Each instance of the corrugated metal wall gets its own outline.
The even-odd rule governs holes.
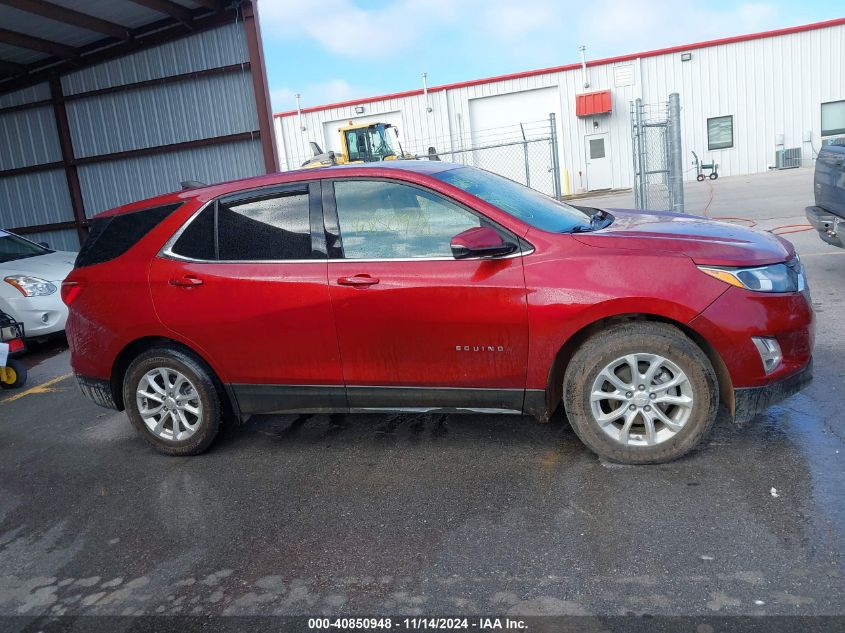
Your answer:
[[[441,147],[455,149],[460,138],[465,138],[472,125],[469,104],[473,99],[521,92],[544,87],[560,88],[560,167],[569,174],[572,191],[579,189],[586,171],[586,134],[608,133],[614,187],[632,186],[630,102],[638,97],[653,104],[666,102],[670,93],[679,91],[681,98],[685,166],[690,167],[690,149],[718,163],[720,175],[740,175],[766,171],[775,161],[778,136],[783,135],[784,148],[801,147],[805,166],[812,166],[812,157],[821,145],[820,126],[820,104],[845,98],[845,26],[841,25],[702,48],[689,47],[693,59],[682,63],[680,52],[593,66],[588,69],[589,88],[584,88],[580,69],[485,83],[429,93],[428,105],[421,94],[364,104],[367,115],[397,111],[402,114],[404,141],[419,147],[433,141]],[[356,116],[353,105],[302,114],[303,132],[297,115],[274,118],[281,164],[294,169],[310,155],[308,141],[315,140],[324,147],[323,122]],[[613,114],[580,118],[575,115],[575,94],[611,89]],[[707,117],[734,115],[734,147],[715,151],[707,150]],[[804,141],[804,132],[811,132],[812,141]],[[696,174],[686,171],[687,180]]]
[[[161,193],[178,189],[180,181],[195,180],[202,182],[218,182],[251,176],[264,172],[260,141],[256,139],[189,149],[176,152],[97,163],[81,166],[78,170],[88,217],[124,203],[128,200],[139,200]]]
[[[265,173],[261,141],[257,138],[168,150],[147,155],[115,157],[105,155],[241,134],[253,134],[259,127],[253,84],[247,44],[243,23],[232,23],[70,73],[60,78],[65,104],[75,159],[91,160],[77,167],[86,216],[132,201],[179,189],[181,180],[216,182]],[[69,222],[74,218],[65,171],[61,168],[0,177],[0,228]],[[0,113],[0,171],[60,162],[62,155],[53,104]],[[0,109],[51,99],[48,83],[0,95]],[[75,229],[29,234],[36,241],[49,241],[54,248],[78,249],[79,243]],[[228,72],[183,78],[178,81],[116,90],[123,85],[239,65]],[[108,93],[82,96],[89,91],[111,89]]]
[[[34,224],[48,224],[66,222],[74,219],[65,174],[62,168],[44,171],[0,177],[0,228],[10,228]],[[0,170],[14,169],[55,162],[61,160],[61,151],[52,106],[39,106],[0,114]],[[33,86],[0,96],[0,107],[13,107],[37,102],[49,97],[49,89],[46,83]],[[75,231],[63,231],[47,239],[55,249],[53,242],[70,245],[78,249],[78,239]]]

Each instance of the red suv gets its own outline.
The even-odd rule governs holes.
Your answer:
[[[605,458],[626,463],[656,463],[676,458],[694,448],[712,425],[720,402],[741,422],[810,382],[814,321],[802,267],[790,243],[777,236],[683,214],[595,209],[569,206],[494,174],[466,166],[434,162],[398,161],[277,174],[178,192],[103,213],[93,220],[91,233],[61,291],[70,311],[67,325],[73,367],[83,391],[98,404],[123,410],[143,437],[163,453],[197,454],[210,446],[224,418],[286,412],[442,411],[529,414],[545,422],[563,402],[568,420],[586,445]]]

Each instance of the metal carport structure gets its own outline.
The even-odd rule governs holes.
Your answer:
[[[213,182],[277,171],[278,165],[255,0],[0,0],[0,226],[57,248],[75,250],[86,235],[88,220],[96,213],[130,201],[178,189],[182,180]]]

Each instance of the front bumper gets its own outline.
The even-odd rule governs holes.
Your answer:
[[[821,239],[825,242],[834,246],[845,248],[845,218],[840,217],[820,207],[814,206],[805,208],[805,214],[809,222],[818,232]]]
[[[813,378],[813,362],[812,356],[806,366],[796,373],[764,386],[734,389],[734,419],[737,424],[744,424],[751,420],[757,415],[772,405],[781,401],[803,389],[811,383]]]
[[[0,309],[9,314],[18,321],[24,324],[27,338],[32,338],[64,331],[68,314],[67,306],[63,303],[59,291],[47,296],[24,297],[20,295],[16,297],[0,297]],[[61,282],[50,282],[59,285]]]

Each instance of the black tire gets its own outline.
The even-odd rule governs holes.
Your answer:
[[[208,450],[220,430],[222,413],[221,397],[214,375],[205,364],[194,357],[180,350],[164,347],[147,350],[134,359],[126,371],[123,386],[123,398],[128,417],[138,433],[151,445],[164,454],[178,456],[196,455]],[[202,415],[199,419],[197,429],[185,440],[165,439],[158,436],[146,425],[139,411],[136,394],[142,379],[147,373],[157,368],[171,369],[181,373],[189,380],[195,389],[202,406]]]
[[[709,177],[711,180],[715,180],[719,178],[718,173],[714,172],[710,174]]]
[[[696,178],[697,180],[697,181],[701,182],[705,180],[705,176],[702,174],[698,174]]]
[[[26,382],[28,373],[25,365],[20,361],[16,359],[8,359],[6,367],[14,372],[14,377],[10,382],[0,381],[0,386],[4,389],[14,389],[22,387]]]
[[[696,447],[709,431],[716,417],[719,401],[719,395],[717,378],[709,359],[697,344],[672,325],[650,322],[633,322],[613,326],[585,341],[573,356],[565,372],[563,388],[565,411],[573,429],[586,446],[603,458],[625,464],[652,464],[670,461],[681,457]],[[634,446],[622,443],[605,432],[593,414],[591,400],[592,385],[604,368],[626,355],[635,353],[657,354],[672,362],[685,373],[692,391],[693,403],[687,421],[675,435],[655,444]]]

